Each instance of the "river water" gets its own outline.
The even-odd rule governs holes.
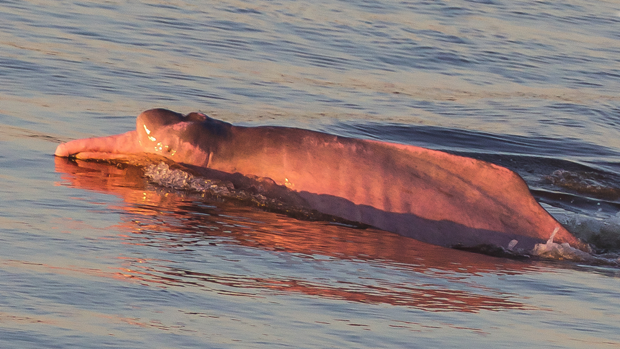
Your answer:
[[[485,347],[614,348],[620,346],[620,270],[617,265],[620,237],[620,9],[618,1],[389,1],[71,1],[0,1],[0,348],[14,348],[339,347]],[[418,145],[484,159],[514,169],[528,182],[536,198],[567,228],[596,247],[604,263],[557,260],[513,260],[436,247],[373,229],[305,221],[148,182],[137,169],[53,158],[56,144],[73,139],[122,133],[134,128],[136,115],[155,106],[186,113],[196,110],[236,124],[294,126],[341,135]]]

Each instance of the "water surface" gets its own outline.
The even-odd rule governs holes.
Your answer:
[[[620,136],[620,6],[614,1],[386,1],[241,1],[209,2],[177,1],[5,1],[0,4],[0,179],[0,346],[4,348],[53,347],[373,347],[618,347],[620,340],[617,266],[565,261],[511,260],[437,247],[377,230],[305,221],[150,183],[136,169],[56,159],[51,155],[60,141],[125,132],[135,127],[135,116],[145,109],[163,107],[182,112],[200,111],[236,124],[296,126],[335,134],[418,145],[476,157],[509,167],[524,177],[543,206],[577,235],[597,245],[614,262],[620,246]]]

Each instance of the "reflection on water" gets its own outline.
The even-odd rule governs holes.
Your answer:
[[[300,347],[498,347],[503,346],[618,347],[617,269],[537,262],[523,263],[439,248],[371,229],[363,230],[317,222],[304,222],[186,193],[168,192],[145,183],[139,171],[100,164],[59,162],[55,173],[51,154],[59,140],[116,134],[134,129],[136,114],[153,107],[165,107],[182,112],[201,111],[228,122],[292,126],[459,151],[513,167],[538,189],[537,197],[573,218],[582,230],[617,233],[618,200],[606,202],[588,185],[616,188],[619,146],[620,57],[618,1],[376,1],[104,1],[2,1],[0,28],[0,144],[0,328],[0,347]]]
[[[56,158],[56,169],[65,183],[79,188],[113,194],[122,198],[125,204],[115,207],[122,210],[122,222],[117,228],[124,243],[150,247],[184,258],[197,258],[206,264],[195,270],[186,267],[192,263],[179,264],[170,260],[118,256],[121,265],[116,275],[135,282],[173,287],[185,286],[230,295],[249,297],[295,292],[313,296],[368,303],[380,303],[414,307],[430,311],[452,311],[477,312],[481,310],[528,309],[512,295],[490,290],[480,291],[477,285],[462,280],[471,275],[490,273],[506,275],[528,271],[529,264],[441,248],[373,229],[358,229],[319,222],[307,222],[228,203],[162,191],[155,188],[145,188],[138,169],[130,167],[121,169],[110,165],[91,162],[76,162]],[[355,267],[361,263],[370,264],[370,268],[417,277],[404,282],[400,276],[394,279],[374,279],[372,274],[346,281],[334,269],[346,267]],[[304,270],[308,269],[309,274],[275,275],[267,268],[272,258],[292,260]],[[223,261],[231,261],[237,267],[218,273],[205,266]],[[246,263],[255,263],[265,268],[250,272]],[[457,283],[446,286],[435,278]],[[238,260],[240,256],[248,257],[247,261]]]

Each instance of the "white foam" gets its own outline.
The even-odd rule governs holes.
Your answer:
[[[605,249],[618,252],[620,249],[620,212],[597,212],[581,210],[569,211],[542,203],[541,205],[569,231],[569,232],[583,241],[592,243],[594,248],[601,249]]]
[[[145,168],[145,176],[152,182],[161,186],[178,190],[188,190],[225,196],[230,194],[230,188],[224,183],[194,176],[187,172],[175,169],[171,169],[168,165],[162,162],[157,165],[151,165]]]
[[[559,230],[559,226],[555,228],[547,242],[543,244],[536,244],[534,248],[531,252],[535,256],[554,259],[582,261],[590,261],[594,259],[592,255],[575,248],[571,247],[569,243],[565,243],[559,244],[552,241]]]

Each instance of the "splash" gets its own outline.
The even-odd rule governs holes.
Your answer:
[[[578,262],[585,262],[589,264],[604,265],[612,265],[616,266],[620,265],[620,257],[616,254],[612,254],[598,255],[582,251],[572,247],[567,243],[557,244],[553,240],[560,227],[556,227],[547,242],[543,244],[536,244],[531,253],[534,256],[546,259],[563,260],[568,260]]]
[[[571,247],[569,243],[558,244],[553,241],[556,234],[559,230],[559,226],[555,228],[547,242],[543,244],[536,244],[531,253],[535,256],[554,259],[564,260],[587,261],[593,257],[590,253],[584,252],[575,248]]]
[[[300,220],[321,221],[336,223],[356,228],[367,228],[367,225],[316,211],[293,203],[284,196],[276,197],[262,186],[260,181],[247,186],[236,187],[232,182],[209,179],[200,176],[196,176],[183,170],[171,168],[168,164],[162,162],[158,164],[151,164],[144,167],[144,176],[151,182],[162,187],[179,191],[194,192],[240,204],[254,206],[266,211],[283,214]]]
[[[224,182],[197,177],[187,172],[175,169],[171,169],[167,164],[162,162],[156,165],[150,165],[145,168],[144,175],[152,182],[161,186],[177,190],[183,190],[194,191],[203,193],[207,193],[218,196],[230,196],[233,188],[231,183]]]
[[[599,250],[616,251],[620,251],[620,211],[614,215],[598,212],[595,216],[590,216],[583,214],[574,213],[570,214],[559,215],[558,219],[571,233],[594,246]]]

